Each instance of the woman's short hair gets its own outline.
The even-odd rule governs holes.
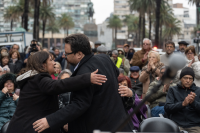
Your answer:
[[[62,79],[60,78],[65,74],[69,74],[70,77],[72,74],[72,73],[69,69],[65,69],[63,70],[62,70],[58,76],[58,79]]]
[[[119,76],[118,77],[118,83],[120,83],[126,80],[128,84],[128,88],[133,88],[131,86],[131,82],[129,78],[129,77],[121,75]]]
[[[160,61],[160,56],[158,52],[152,50],[152,52],[151,50],[148,54],[148,59],[149,57],[152,53],[155,54],[155,55],[159,63]]]
[[[10,58],[12,58],[12,55],[15,53],[17,53],[17,58],[20,59],[20,53],[17,51],[12,51],[10,54]]]
[[[186,48],[185,53],[186,55],[191,49],[192,53],[194,53],[195,57],[196,55],[195,47],[194,46],[190,46]]]
[[[60,70],[62,70],[61,65],[59,62],[55,62],[56,65],[59,65]]]

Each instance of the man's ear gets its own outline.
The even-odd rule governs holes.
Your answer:
[[[77,52],[78,59],[82,59],[83,58],[83,54],[80,50],[79,52]]]

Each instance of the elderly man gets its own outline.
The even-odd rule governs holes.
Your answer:
[[[172,87],[168,90],[167,98],[166,99],[166,103],[164,107],[164,108],[170,119],[177,123],[181,128],[182,129],[187,131],[190,133],[199,133],[200,131],[200,87],[198,87],[193,83],[195,75],[195,74],[192,68],[188,67],[186,67],[181,71],[180,78],[181,82],[179,82],[176,86]]]
[[[133,65],[131,66],[139,66],[141,70],[147,63],[148,61],[148,52],[152,50],[152,43],[150,39],[146,38],[143,40],[142,50],[138,51],[134,54],[132,59],[130,63]]]
[[[130,69],[130,76],[131,84],[132,88],[138,96],[139,97],[141,97],[142,93],[143,85],[139,80],[140,73],[139,75],[140,68],[137,66],[132,66]]]
[[[175,49],[175,45],[174,42],[168,41],[170,42],[168,42],[165,44],[166,54],[160,56],[160,59],[162,63],[164,63],[165,66],[169,66],[169,58],[173,53]]]
[[[129,46],[128,44],[124,44],[123,48],[125,57],[128,59]]]
[[[181,41],[177,43],[179,44],[179,50],[176,51],[183,54],[185,54],[185,51],[187,47],[187,45],[190,45],[185,41]]]
[[[170,84],[168,84],[162,85],[158,91],[149,97],[148,101],[150,104],[151,112],[151,116],[154,117],[159,117],[159,114],[163,114],[163,116],[165,112],[164,109],[164,105],[166,101],[166,97],[169,87],[174,86],[176,85],[172,83]],[[159,77],[156,78],[154,82],[151,83],[147,92],[147,96],[158,83],[161,79],[166,69],[166,66],[163,66],[162,68],[161,66],[160,73]]]
[[[97,54],[107,54],[108,51],[107,48],[103,45],[99,46],[97,48]]]

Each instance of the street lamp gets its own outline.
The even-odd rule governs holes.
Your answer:
[[[130,42],[131,42],[131,46],[129,47],[133,47],[134,35],[135,34],[129,34],[128,37],[127,41]]]

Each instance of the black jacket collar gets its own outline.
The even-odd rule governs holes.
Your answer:
[[[82,65],[86,63],[90,58],[94,56],[93,54],[89,54],[91,55],[86,55],[80,62],[78,66],[72,75],[73,76],[75,76]]]
[[[193,83],[190,88],[191,90],[195,91],[196,89],[196,85],[197,84]],[[177,85],[179,88],[184,89],[185,89],[182,85],[182,83],[180,81]]]

